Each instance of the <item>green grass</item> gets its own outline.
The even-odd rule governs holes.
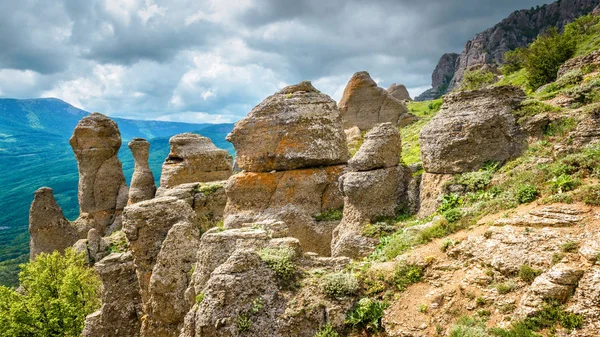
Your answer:
[[[428,122],[439,112],[443,99],[436,99],[438,100],[419,102],[410,102],[407,106],[410,112],[420,118],[418,121],[407,126],[401,129],[402,145],[402,160],[405,165],[409,165],[421,162],[421,157],[419,141],[419,135],[422,128]]]
[[[494,84],[496,86],[510,85],[518,87],[524,90],[528,94],[532,94],[533,92],[527,88],[527,74],[525,69],[520,69],[520,70],[504,76],[499,81]]]

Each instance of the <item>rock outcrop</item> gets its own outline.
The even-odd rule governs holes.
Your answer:
[[[376,82],[372,80],[368,72],[363,71],[355,73],[349,81],[344,91],[344,93],[339,103],[340,112],[344,129],[351,128],[355,126],[362,130],[367,131],[377,124],[389,122],[396,126],[404,126],[416,120],[415,116],[409,113],[403,102],[393,96],[386,90],[377,86]]]
[[[136,337],[140,336],[140,330],[142,314],[141,301],[139,293],[139,285],[137,280],[133,258],[130,252],[124,253],[113,253],[100,261],[93,266],[102,280],[102,306],[100,310],[86,317],[85,328],[81,337]]]
[[[149,167],[148,162],[150,143],[144,139],[140,138],[135,138],[127,144],[132,153],[134,160],[134,170],[129,191],[128,205],[154,198],[156,190],[153,173]]]
[[[309,81],[287,87],[267,98],[253,109],[247,117],[237,122],[232,132],[227,136],[227,140],[234,144],[236,152],[236,162],[240,169],[253,172],[266,172],[345,164],[349,156],[341,123],[340,115],[334,100],[314,88]]]
[[[435,68],[432,75],[432,87],[414,99],[417,101],[424,101],[436,99],[448,92],[449,85],[454,75],[459,54],[453,53],[447,53],[442,55]]]
[[[397,84],[395,83],[391,85],[390,86],[387,90],[390,95],[395,98],[402,101],[407,100],[409,101],[412,100],[408,91],[406,87],[402,84]]]
[[[371,252],[378,240],[366,237],[362,233],[363,226],[372,222],[378,217],[393,217],[402,202],[407,203],[407,187],[409,179],[409,169],[399,165],[400,161],[401,145],[400,134],[397,128],[390,123],[376,125],[365,137],[365,141],[353,158],[349,162],[350,172],[345,173],[339,180],[340,189],[344,197],[344,207],[342,221],[333,233],[332,250],[332,256],[345,256],[353,258],[363,257]]]
[[[162,173],[160,181],[161,187],[169,188],[175,186],[187,183],[205,182],[225,180],[232,174],[232,158],[227,151],[217,148],[209,138],[192,133],[184,133],[172,137],[169,141],[171,149],[169,154],[162,167]]]
[[[572,58],[563,63],[559,69],[558,74],[558,78],[560,78],[569,72],[583,68],[585,66],[590,66],[594,67],[599,70],[600,66],[600,50],[597,50],[587,55],[573,58]]]
[[[349,155],[339,113],[335,102],[328,96],[321,93],[308,82],[302,82],[285,88],[266,99],[252,110],[247,117],[237,123],[227,139],[233,143],[237,153],[236,162],[240,168],[246,171],[231,177],[226,185],[227,203],[225,211],[225,228],[238,228],[266,220],[279,220],[285,222],[291,236],[299,239],[304,250],[329,256],[331,233],[336,224],[316,221],[312,216],[342,207],[342,198],[337,187],[337,180],[344,170]]]
[[[511,112],[518,106],[525,96],[522,90],[514,87],[503,86],[486,89],[454,93],[446,96],[441,110],[421,131],[419,140],[421,147],[423,166],[426,172],[444,174],[468,172],[480,169],[485,162],[492,161],[503,163],[509,159],[519,155],[526,146],[526,137],[517,124]]]
[[[85,117],[78,123],[70,140],[71,145],[78,163],[79,179],[78,197],[80,208],[80,218],[76,221],[79,227],[96,228],[102,235],[106,235],[120,227],[122,209],[127,204],[128,191],[122,169],[121,163],[117,156],[121,143],[120,133],[117,124],[107,117],[99,113],[94,113]]]
[[[62,210],[56,201],[53,195],[52,189],[44,187],[39,189],[35,192],[34,199],[31,205],[29,219],[30,249],[30,259],[34,260],[36,255],[43,253],[51,253],[56,250],[62,252],[67,248],[72,246],[77,240],[79,236],[77,229],[64,217]]]
[[[504,63],[504,54],[508,51],[527,46],[541,33],[550,27],[557,26],[561,29],[570,22],[581,16],[592,12],[598,4],[598,0],[576,0],[572,1],[557,1],[551,4],[516,11],[496,25],[478,34],[466,43],[464,50],[454,62],[455,67],[452,71],[448,66],[449,58],[442,57],[434,73],[434,77],[439,68],[448,70],[441,72],[445,76],[452,75],[451,79],[447,84],[437,85],[434,78],[433,88],[416,98],[419,100],[425,100],[438,98],[460,85],[464,74],[468,69],[485,64],[500,65]]]

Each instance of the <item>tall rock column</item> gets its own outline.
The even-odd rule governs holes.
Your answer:
[[[34,200],[31,205],[29,219],[30,247],[30,259],[34,260],[36,255],[40,253],[50,253],[56,250],[62,252],[68,247],[72,246],[77,240],[78,236],[76,228],[64,217],[62,210],[56,201],[50,188],[45,187],[38,189],[35,193]]]
[[[117,124],[107,117],[99,113],[94,113],[85,117],[78,123],[70,140],[71,145],[78,163],[79,179],[78,199],[80,206],[80,218],[76,221],[78,225],[87,228],[96,228],[101,235],[106,235],[115,228],[111,228],[111,224],[120,227],[120,219],[122,210],[126,204],[128,191],[126,186],[121,163],[117,156],[121,143],[121,137]]]
[[[235,228],[265,220],[277,220],[287,223],[290,236],[299,239],[304,250],[326,255],[330,254],[331,233],[337,222],[317,221],[313,216],[326,211],[341,208],[343,202],[337,186],[337,180],[343,172],[349,156],[339,113],[335,101],[312,86],[310,82],[306,81],[282,89],[259,104],[243,119],[237,123],[227,138],[234,146],[237,154],[236,163],[244,171],[231,177],[226,185],[227,201],[225,212],[225,227]]]
[[[140,138],[135,138],[127,144],[131,151],[135,161],[133,174],[129,191],[128,205],[154,198],[156,192],[156,188],[153,174],[149,166],[148,162],[150,143],[144,139]]]
[[[407,188],[410,178],[410,169],[399,165],[401,152],[401,144],[400,131],[390,123],[376,125],[365,137],[365,141],[353,158],[349,162],[350,172],[345,173],[339,180],[339,185],[344,197],[344,208],[342,221],[334,231],[331,250],[333,256],[345,256],[353,258],[360,258],[369,254],[377,244],[377,240],[363,236],[363,227],[381,216],[388,217],[394,217],[398,207],[408,202]]]

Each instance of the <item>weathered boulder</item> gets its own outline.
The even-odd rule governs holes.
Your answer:
[[[584,319],[584,330],[577,330],[577,336],[588,337],[597,336],[597,332],[600,331],[600,266],[595,265],[588,270],[579,281],[578,285],[568,307],[568,311],[582,315]]]
[[[569,138],[571,141],[571,146],[576,148],[584,146],[588,144],[597,144],[600,140],[600,106],[595,106],[593,110],[588,113],[584,119],[579,122],[573,131],[569,133]]]
[[[236,152],[236,164],[243,170],[257,172],[265,172],[335,165],[347,163],[349,156],[340,117],[335,101],[328,96],[315,89],[310,82],[305,81],[285,88],[273,95],[267,98],[253,109],[247,116],[236,124],[232,132],[227,136],[227,140],[234,144]]]
[[[422,218],[426,217],[436,212],[441,202],[441,197],[445,192],[446,183],[450,181],[453,176],[450,174],[437,174],[424,172],[421,177],[419,192],[419,200],[420,198],[418,216]]]
[[[578,208],[566,206],[556,206],[552,205],[538,209],[531,210],[524,214],[520,214],[509,218],[501,218],[494,221],[494,225],[501,226],[506,225],[526,227],[553,227],[574,226],[580,223],[583,219],[583,214],[585,211]]]
[[[478,170],[485,162],[494,161],[502,163],[513,157],[518,156],[526,146],[526,138],[523,132],[519,128],[511,111],[518,106],[525,96],[521,89],[509,86],[501,86],[492,88],[479,90],[453,93],[446,96],[441,111],[427,124],[422,128],[420,136],[421,154],[425,171],[431,173],[459,173]]]
[[[120,225],[121,212],[127,202],[127,196],[128,192],[120,161],[117,156],[121,143],[121,137],[117,124],[107,117],[99,113],[93,113],[79,121],[70,140],[70,144],[74,152],[78,163],[79,179],[78,197],[82,222],[77,222],[97,229],[102,235],[106,235]]]
[[[36,255],[40,253],[51,253],[56,250],[62,252],[67,248],[71,246],[78,240],[80,235],[77,230],[64,216],[62,210],[55,199],[51,188],[43,187],[36,191],[30,208],[29,223],[30,245],[30,259],[34,260]]]
[[[206,182],[224,180],[228,178],[232,173],[232,157],[227,151],[217,148],[209,138],[192,133],[184,133],[172,137],[169,141],[171,149],[169,154],[162,167],[162,173],[160,181],[161,187],[168,188],[185,183]]]
[[[183,221],[172,226],[163,242],[152,271],[148,288],[149,296],[148,303],[144,306],[146,317],[142,324],[141,335],[151,337],[177,337],[179,333],[185,315],[190,307],[184,296],[191,277],[192,267],[196,260],[196,250],[199,244],[200,229],[189,221]]]
[[[365,135],[364,142],[357,153],[352,157],[348,163],[350,169],[354,171],[367,171],[382,168],[386,168],[399,165],[402,147],[400,133],[397,128],[390,123],[385,123],[377,125]]]
[[[194,210],[203,230],[207,230],[223,220],[225,206],[227,201],[225,190],[226,181],[202,182],[177,185],[171,188],[159,188],[155,197],[175,197],[188,203]]]
[[[135,138],[128,143],[134,159],[134,172],[131,181],[131,185],[129,191],[128,205],[154,198],[156,192],[156,188],[153,174],[149,166],[148,162],[150,143],[144,139],[140,138]]]
[[[399,166],[362,172],[349,172],[340,177],[340,189],[344,196],[344,207],[342,220],[338,227],[334,230],[331,248],[332,256],[345,256],[353,258],[363,257],[371,252],[379,240],[363,236],[362,232],[363,226],[372,222],[378,217],[394,217],[399,205],[406,200],[406,189],[410,177],[405,167]]]
[[[580,69],[585,66],[592,65],[596,67],[596,70],[600,65],[600,50],[597,50],[587,55],[573,58],[568,60],[562,64],[558,72],[558,79],[571,71],[575,70]],[[600,6],[596,8],[600,11]]]
[[[399,100],[412,100],[406,87],[402,84],[398,84],[394,83],[387,89],[387,92],[393,97]]]
[[[144,312],[147,313],[151,304],[150,282],[153,271],[159,257],[163,243],[167,237],[169,232],[174,225],[180,223],[188,223],[195,227],[199,227],[193,210],[185,201],[172,197],[161,197],[127,206],[123,213],[123,230],[127,237],[134,259],[141,292],[141,296],[144,307]]]
[[[81,337],[117,337],[126,336],[135,337],[140,336],[140,331],[142,312],[138,281],[136,276],[133,258],[130,252],[124,253],[113,253],[96,263],[94,267],[102,281],[102,306],[100,310],[86,317],[85,327]]]
[[[344,203],[336,182],[343,172],[345,167],[341,165],[320,168],[293,170],[265,173],[244,172],[231,177],[226,185],[227,201],[225,212],[225,228],[238,228],[244,225],[269,219],[284,221],[288,227],[290,235],[299,239],[305,251],[311,251],[324,255],[329,255],[331,233],[335,224],[322,221],[315,221],[314,216],[324,212],[341,208]]]
[[[413,121],[417,118],[409,113],[405,105],[399,100],[391,95],[384,89],[377,86],[376,82],[372,80],[368,72],[362,71],[354,74],[345,88],[344,93],[339,103],[339,108],[344,129],[346,129],[356,126],[362,130],[368,130],[377,124],[389,122],[396,126],[405,126]]]

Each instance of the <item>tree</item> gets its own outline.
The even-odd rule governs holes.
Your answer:
[[[560,66],[574,54],[577,45],[574,37],[567,33],[561,35],[556,27],[552,27],[538,37],[529,47],[525,55],[523,65],[527,72],[527,78],[531,89],[534,90],[545,84],[555,80]]]
[[[22,270],[19,275],[22,291],[18,292],[0,285],[0,337],[48,337],[55,336],[76,337],[80,335],[83,329],[85,317],[96,310],[100,305],[99,293],[100,281],[92,268],[86,266],[83,256],[76,253],[71,249],[66,249],[64,256],[57,252],[50,254],[43,253],[37,256],[36,260],[21,266]]]

